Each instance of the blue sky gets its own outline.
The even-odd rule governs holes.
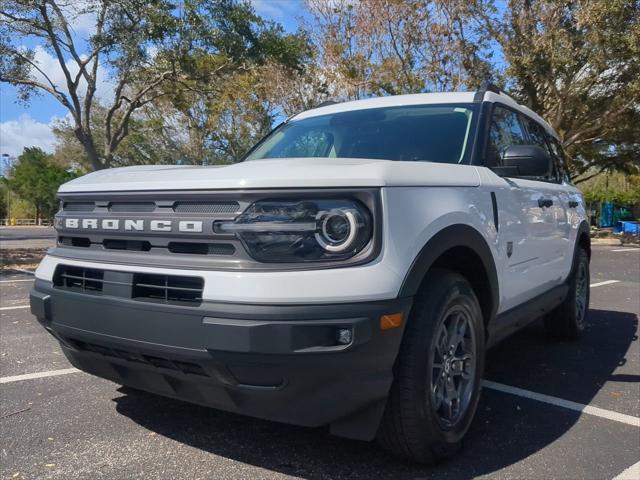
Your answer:
[[[18,155],[25,146],[37,146],[51,152],[54,148],[54,137],[51,131],[51,124],[57,120],[66,117],[67,110],[48,94],[41,94],[33,96],[27,106],[18,101],[17,90],[11,86],[0,82],[0,154]],[[256,12],[265,18],[273,20],[283,25],[287,31],[294,31],[298,28],[297,17],[301,16],[304,12],[303,0],[251,0]],[[40,65],[53,79],[60,78],[59,70],[54,59],[44,49],[39,49],[36,54]],[[90,32],[92,25],[90,19],[79,18],[75,26],[75,32],[80,38]],[[110,86],[106,78],[98,92],[108,98]],[[25,46],[34,48],[38,45],[25,43]]]

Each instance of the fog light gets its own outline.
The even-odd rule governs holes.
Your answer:
[[[341,328],[337,330],[337,332],[336,339],[339,344],[346,345],[350,344],[352,341],[352,333],[351,329],[345,328]]]

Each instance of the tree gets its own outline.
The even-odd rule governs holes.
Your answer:
[[[43,218],[52,218],[57,210],[58,205],[56,197],[57,190],[61,184],[73,179],[76,175],[72,172],[56,164],[51,155],[47,154],[37,147],[25,149],[12,167],[6,180],[8,188],[22,199],[31,203],[36,210],[36,220]]]
[[[0,81],[9,83],[19,88],[22,100],[28,101],[30,96],[37,92],[50,94],[68,110],[73,120],[74,134],[84,149],[91,169],[102,169],[110,166],[116,150],[128,133],[131,119],[135,112],[164,93],[160,88],[165,81],[176,76],[175,62],[171,55],[165,55],[163,62],[155,60],[153,52],[162,47],[174,36],[178,25],[172,13],[173,6],[165,0],[88,0],[81,2],[66,2],[62,0],[3,0],[0,7]],[[109,75],[115,89],[104,120],[104,136],[100,145],[94,137],[92,129],[92,112],[99,100],[96,96],[100,73]],[[24,47],[27,41],[36,42],[54,56],[64,78],[62,85],[56,83],[50,74],[35,59],[36,49]],[[83,53],[84,40],[74,35],[73,24],[79,16],[93,18],[94,29],[86,40],[87,52]]]
[[[637,0],[574,0],[560,3],[552,0],[509,0],[507,8],[497,9],[493,1],[476,1],[474,15],[500,47],[505,61],[504,84],[511,94],[547,119],[560,135],[563,145],[569,154],[572,176],[579,182],[606,171],[638,172],[640,167],[640,5]]]
[[[9,200],[8,198],[9,192],[4,178],[0,178],[0,219],[6,219],[8,215],[9,207]]]
[[[299,69],[308,49],[304,36],[286,34],[282,28],[257,16],[248,2],[232,0],[184,0],[177,8],[166,0],[87,0],[68,4],[61,0],[4,0],[0,8],[0,80],[18,86],[25,102],[37,91],[51,94],[69,110],[72,119],[58,130],[67,134],[71,131],[83,150],[87,165],[91,170],[132,163],[155,163],[168,158],[125,138],[135,133],[139,141],[144,132],[149,147],[157,144],[149,135],[166,133],[183,120],[187,130],[171,140],[187,136],[203,149],[194,149],[184,162],[207,163],[203,138],[212,136],[217,126],[208,120],[198,125],[190,118],[204,105],[214,105],[220,110],[218,99],[228,97],[228,89],[242,82],[237,76],[250,75],[257,86],[256,68],[274,62],[288,69]],[[36,50],[23,48],[26,38],[40,42],[53,54],[63,73],[65,85],[57,85],[35,59]],[[74,34],[73,24],[80,15],[94,19],[94,30],[87,40],[88,53],[82,54],[83,39]],[[113,101],[96,95],[100,74],[109,76],[113,84]],[[237,147],[228,149],[228,155],[238,156]],[[72,145],[65,136],[65,147]],[[229,104],[230,108],[238,110],[237,105]]]
[[[198,39],[183,58],[182,68],[189,76],[156,105],[155,111],[148,111],[150,117],[161,115],[172,120],[165,130],[173,139],[180,138],[180,157],[186,163],[208,164],[236,162],[259,139],[270,130],[275,118],[281,113],[281,92],[273,81],[273,74],[277,72],[284,77],[298,76],[303,72],[311,54],[309,42],[303,33],[286,34],[280,25],[263,19],[257,15],[249,3],[226,0],[215,2],[194,1],[186,2],[185,21],[191,26],[191,35]],[[175,136],[175,131],[181,131],[182,135]],[[221,68],[232,64],[235,68]]]
[[[321,70],[331,84],[339,84],[343,98],[354,99],[375,95],[387,95],[452,90],[477,86],[491,71],[491,52],[487,47],[485,33],[480,29],[473,29],[468,19],[472,11],[463,0],[431,0],[415,1],[391,0],[337,0],[329,2],[322,0],[306,0],[307,7],[314,17],[307,27],[320,53],[316,56],[321,62]]]
[[[128,134],[122,141],[113,156],[109,166],[114,167],[147,164],[165,164],[182,163],[178,153],[180,149],[181,137],[180,133],[170,128],[171,122],[166,119],[169,113],[160,107],[142,109],[135,117],[129,120]],[[62,165],[69,165],[78,170],[84,170],[87,163],[86,152],[75,136],[73,121],[65,118],[53,123],[53,132],[56,138],[56,145],[53,159]],[[108,112],[106,108],[100,105],[95,105],[90,119],[93,138],[99,143],[103,142],[105,136],[104,121]]]

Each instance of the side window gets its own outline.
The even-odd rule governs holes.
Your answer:
[[[547,137],[554,160],[558,166],[560,179],[568,183],[571,183],[571,179],[568,170],[566,161],[566,157],[562,148],[559,142],[554,138],[548,135]]]
[[[523,127],[519,119],[519,115],[512,111],[499,106],[495,106],[493,112],[489,130],[489,134],[486,165],[490,167],[501,165],[501,155],[508,146],[526,144],[527,142]]]
[[[531,144],[539,146],[551,155],[553,161],[551,170],[545,180],[560,183],[560,163],[552,148],[548,141],[549,136],[548,135],[543,127],[535,121],[525,117],[523,120],[526,126],[529,136]]]

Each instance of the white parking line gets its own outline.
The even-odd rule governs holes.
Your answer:
[[[80,370],[73,368],[67,368],[69,369],[64,369],[41,372],[21,375],[4,377],[0,377],[0,384],[10,383],[19,381],[35,379],[44,378],[75,373],[80,372]]]
[[[23,305],[19,306],[3,307],[0,307],[0,311],[12,310],[29,308],[31,306],[27,305]]]
[[[4,280],[0,281],[0,284],[6,283],[10,283],[27,282],[32,282],[35,280],[33,279],[18,279],[14,280]]]
[[[589,286],[592,288],[607,285],[611,284],[620,283],[620,281],[616,280],[606,280],[608,281],[597,282],[599,283],[594,283]]]
[[[13,268],[12,270],[19,272],[28,274],[33,275],[35,275],[35,271],[28,270],[19,268]]]
[[[586,414],[593,415],[637,427],[640,427],[640,418],[587,405],[523,389],[486,380],[483,380],[483,386],[490,389],[534,400]]]
[[[640,251],[640,248],[624,248],[620,249],[614,249],[610,251],[612,252],[623,252],[636,251]]]
[[[640,461],[625,470],[620,474],[612,480],[636,480],[640,479]]]

